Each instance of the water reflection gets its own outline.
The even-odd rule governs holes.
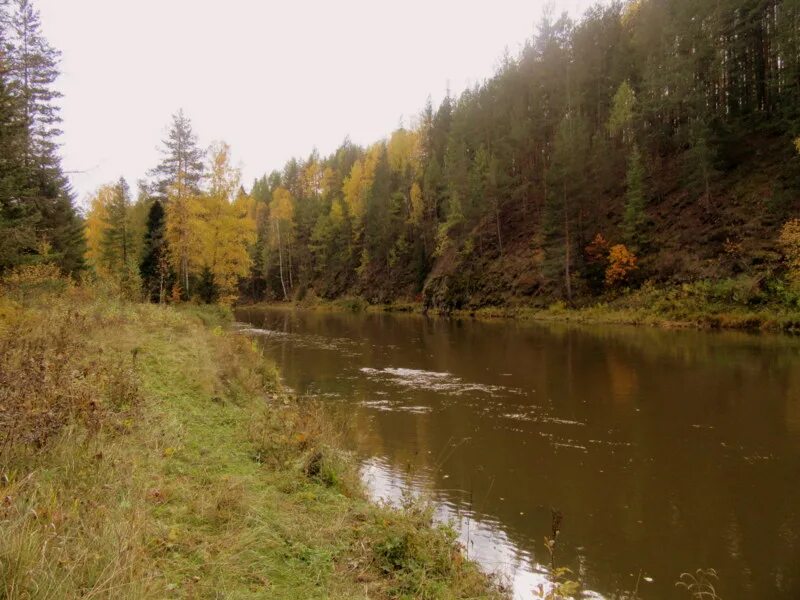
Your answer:
[[[800,472],[800,343],[792,338],[621,328],[584,328],[441,320],[402,315],[356,315],[242,311],[238,318],[249,323],[294,389],[328,398],[331,409],[345,414],[352,423],[352,446],[366,461],[366,472],[379,494],[401,492],[411,486],[430,491],[446,516],[467,520],[470,554],[487,564],[500,563],[524,592],[537,583],[545,551],[541,540],[549,531],[551,506],[564,512],[561,560],[605,596],[633,587],[640,571],[653,580],[641,590],[645,597],[672,597],[679,573],[704,566],[718,569],[722,597],[800,597],[800,487],[795,483]]]

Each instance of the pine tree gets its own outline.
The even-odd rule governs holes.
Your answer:
[[[182,109],[172,116],[172,122],[167,139],[163,140],[162,157],[162,162],[148,173],[153,179],[153,194],[163,202],[172,195],[181,200],[190,195],[195,195],[199,193],[204,169],[204,152],[197,145],[197,138],[193,132],[190,119],[186,117]]]
[[[646,233],[647,219],[645,211],[646,204],[645,173],[643,162],[638,146],[634,145],[629,158],[627,177],[626,201],[623,222],[625,236],[628,243],[635,251],[640,252],[647,239]]]

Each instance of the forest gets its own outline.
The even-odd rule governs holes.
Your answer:
[[[581,323],[800,332],[800,0],[607,0],[576,17],[546,9],[520,49],[502,54],[491,77],[437,101],[420,97],[418,111],[369,145],[345,140],[277,165],[259,165],[254,181],[244,181],[235,148],[223,140],[201,145],[203,124],[163,93],[164,131],[135,181],[109,169],[79,198],[72,132],[91,138],[62,104],[61,84],[80,82],[67,97],[93,98],[101,62],[85,61],[87,17],[70,4],[62,39],[65,66],[32,0],[0,0],[0,600],[43,598],[418,598],[427,600],[529,598],[797,598],[800,587],[800,501],[791,477],[800,471],[800,347],[796,336],[659,330],[654,327],[582,327]],[[167,43],[191,68],[214,70],[185,49],[207,45],[221,64],[263,69],[266,59],[225,41],[214,5],[214,41],[196,34],[212,3],[157,3],[113,3],[145,18],[146,25],[130,29],[146,43],[153,10],[175,34]],[[270,94],[251,93],[246,80],[209,113],[234,131],[232,112],[251,125],[245,106],[269,122]],[[107,142],[137,145],[114,129],[125,119],[143,129],[140,94],[96,116]],[[141,64],[142,47],[120,39],[115,15],[98,19],[111,56]],[[353,18],[341,0],[334,9],[360,30],[380,33],[396,6]],[[359,61],[326,63],[326,45],[313,39],[314,68],[366,70]],[[260,24],[279,5],[241,2],[237,8]],[[152,81],[118,69],[149,96],[160,93]],[[306,46],[306,15],[284,28]],[[458,15],[432,13],[418,17],[456,28]],[[292,53],[289,67],[306,76],[304,61]],[[493,319],[497,316],[537,319],[535,325]],[[85,143],[100,157],[113,153],[103,144]],[[291,94],[291,87],[274,78],[274,93]],[[68,4],[51,0],[47,20]]]
[[[2,129],[3,158],[0,269],[31,262],[55,263],[65,272],[98,278],[151,301],[253,302],[360,296],[372,304],[406,300],[445,310],[516,303],[584,305],[637,289],[714,282],[713,294],[736,303],[797,305],[798,226],[796,222],[800,140],[800,5],[795,0],[639,1],[598,4],[577,20],[545,12],[532,37],[517,54],[504,54],[493,77],[434,106],[429,99],[417,116],[366,148],[346,140],[330,155],[295,158],[244,187],[224,141],[200,149],[189,118],[178,110],[163,143],[163,159],[138,182],[135,199],[124,179],[97,189],[82,221],[57,158],[58,96],[51,86],[58,72],[58,54],[43,38],[31,7],[3,16]]]

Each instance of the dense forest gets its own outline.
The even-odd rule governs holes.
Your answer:
[[[363,149],[347,140],[327,158],[314,152],[260,178],[246,192],[224,142],[200,149],[189,119],[180,110],[173,118],[160,163],[140,181],[135,199],[124,179],[99,188],[85,217],[85,266],[79,224],[57,154],[58,115],[53,87],[58,55],[40,35],[37,15],[26,0],[16,0],[3,16],[3,50],[0,89],[3,152],[0,269],[31,261],[56,262],[65,272],[85,271],[155,301],[251,301],[360,296],[373,303],[413,299],[444,310],[519,302],[545,305],[558,299],[577,305],[643,285],[668,286],[701,280],[725,281],[732,297],[758,303],[771,296],[794,304],[800,298],[791,274],[797,265],[799,162],[795,140],[800,132],[800,4],[795,0],[644,0],[598,4],[577,20],[546,13],[518,55],[504,55],[494,77],[434,107],[429,100],[417,117],[370,146]]]
[[[376,302],[422,294],[426,304],[446,308],[530,299],[578,301],[648,281],[668,283],[759,273],[742,284],[748,288],[767,285],[764,274],[781,273],[779,229],[797,207],[798,164],[792,141],[798,132],[800,3],[768,0],[707,2],[692,0],[646,1],[597,5],[577,21],[545,14],[534,36],[517,56],[505,56],[494,78],[434,108],[429,101],[415,122],[364,150],[346,142],[331,156],[288,161],[284,169],[256,181],[251,194],[266,215],[260,220],[250,296],[298,297],[308,288],[325,297],[354,293]]]

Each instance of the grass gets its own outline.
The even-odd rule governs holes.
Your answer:
[[[398,510],[371,504],[364,496],[352,457],[340,449],[336,429],[313,404],[290,398],[281,388],[277,375],[250,340],[226,331],[227,313],[188,307],[184,310],[128,303],[81,288],[70,287],[44,293],[0,296],[0,513],[0,598],[500,598],[504,595],[462,555],[451,529],[432,526],[430,509],[420,505]]]

